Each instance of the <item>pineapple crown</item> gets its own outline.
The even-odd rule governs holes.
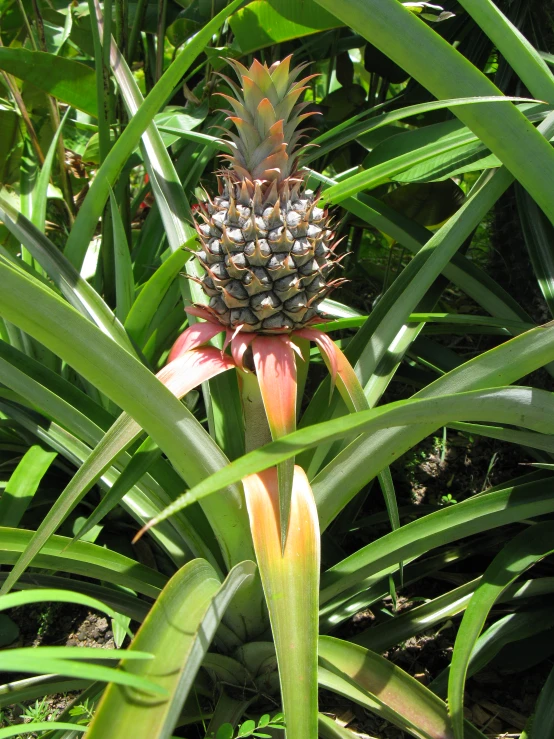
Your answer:
[[[269,67],[255,59],[249,69],[236,60],[228,59],[243,86],[239,87],[225,75],[221,75],[235,92],[236,97],[221,93],[216,93],[229,102],[234,111],[224,110],[237,129],[237,133],[226,132],[229,138],[226,142],[233,154],[223,156],[232,166],[224,173],[235,181],[245,183],[250,193],[254,192],[254,183],[259,182],[263,187],[276,185],[279,191],[291,179],[299,177],[297,170],[298,155],[301,151],[299,144],[301,133],[296,130],[301,121],[314,113],[301,113],[309,103],[297,101],[307,88],[306,83],[316,75],[311,75],[296,81],[306,65],[300,65],[290,70],[292,54],[283,60],[276,62]]]

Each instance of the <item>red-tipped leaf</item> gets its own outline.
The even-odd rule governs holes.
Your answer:
[[[172,393],[178,397],[182,397],[200,384],[225,371],[235,366],[233,360],[214,347],[203,347],[186,352],[179,356],[167,365],[156,375],[159,380],[168,387]]]
[[[274,440],[295,430],[296,426],[296,409],[297,387],[295,356],[288,337],[274,336],[261,336],[257,335],[252,342],[254,364],[271,433]],[[293,480],[294,459],[292,458],[278,465],[277,469],[279,486],[280,519],[281,539],[283,548],[287,536]]]
[[[303,329],[296,332],[296,335],[315,342],[319,349],[323,358],[329,369],[333,385],[336,381],[337,388],[350,411],[359,411],[367,409],[368,405],[363,389],[353,368],[344,354],[328,335],[316,329]]]
[[[194,349],[207,343],[215,336],[223,331],[223,327],[210,322],[197,323],[187,328],[179,337],[174,344],[168,356],[168,363],[172,362],[178,357],[190,350]]]

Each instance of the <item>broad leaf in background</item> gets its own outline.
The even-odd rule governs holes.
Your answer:
[[[312,34],[342,25],[341,21],[329,12],[321,11],[313,0],[303,0],[299,2],[295,0],[254,0],[238,11],[230,19],[230,25],[240,50],[244,54],[275,44]]]
[[[94,70],[85,64],[41,51],[33,51],[22,48],[0,48],[0,69],[18,78],[29,82],[67,104],[96,117],[97,112]]]

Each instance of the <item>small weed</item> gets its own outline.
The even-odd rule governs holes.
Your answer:
[[[88,725],[92,719],[94,714],[94,705],[87,699],[82,703],[78,704],[69,710],[69,714],[74,717],[81,717],[77,720],[77,724],[82,725]]]
[[[242,739],[248,737],[257,737],[261,739],[271,739],[271,735],[261,732],[260,729],[268,728],[285,729],[284,719],[284,715],[281,712],[272,718],[267,714],[262,715],[257,723],[253,720],[248,720],[237,727],[237,734],[230,723],[226,723],[220,726],[217,732],[215,739]]]
[[[47,721],[51,711],[50,705],[45,697],[41,700],[36,700],[34,704],[26,707],[22,713],[21,717],[30,721],[38,722]]]

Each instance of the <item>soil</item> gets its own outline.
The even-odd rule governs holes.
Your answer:
[[[87,647],[113,649],[115,645],[109,621],[104,615],[93,612],[85,608],[63,603],[41,603],[36,605],[22,606],[5,612],[19,626],[19,638],[9,647],[64,646]],[[47,696],[42,720],[55,720],[78,696],[77,692]],[[0,713],[0,726],[27,722],[22,716],[26,708],[40,702],[40,700],[14,705]],[[24,674],[18,675],[13,673],[5,674],[0,673],[0,683],[23,679],[28,676]]]

